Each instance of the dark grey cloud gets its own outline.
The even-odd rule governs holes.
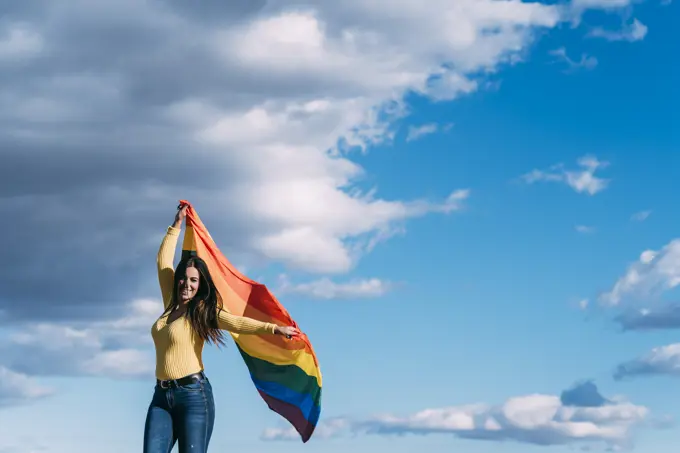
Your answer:
[[[646,310],[641,310],[631,311],[620,315],[614,320],[622,327],[624,331],[631,331],[638,330],[642,331],[649,330],[655,330],[676,329],[680,328],[680,303],[673,303],[659,308]]]
[[[111,316],[119,311],[120,303],[134,294],[152,274],[145,269],[153,269],[154,248],[146,236],[154,232],[153,224],[171,223],[170,199],[164,212],[150,204],[144,212],[131,216],[126,208],[126,202],[134,198],[134,194],[129,194],[123,199],[108,200],[99,191],[89,194],[74,192],[56,196],[30,197],[0,201],[0,212],[5,219],[14,219],[20,223],[3,235],[0,245],[7,253],[0,281],[3,287],[0,303],[10,318],[45,320],[59,318]],[[163,232],[159,224],[155,235],[160,242]]]
[[[584,381],[575,384],[569,389],[563,391],[560,398],[562,403],[564,406],[587,407],[600,407],[610,403],[608,400],[601,395],[596,385],[591,381]]]
[[[46,18],[48,13],[49,6],[52,2],[49,0],[24,0],[26,1],[17,2],[9,1],[3,2],[0,11],[2,12],[2,16],[0,16],[4,22],[14,22],[29,19]]]
[[[0,339],[0,367],[27,376],[105,376],[123,378],[152,378],[154,364],[151,340],[149,334],[150,327],[162,309],[160,302],[144,299],[139,299],[125,305],[119,305],[119,314],[110,320],[96,321],[89,320],[64,322],[33,322],[29,325],[5,329],[5,337]]]
[[[138,2],[58,2],[26,1],[3,5],[0,38],[9,36],[17,23],[41,40],[41,51],[12,59],[0,59],[0,210],[4,225],[0,241],[5,259],[0,266],[0,306],[5,320],[111,317],[119,313],[122,303],[140,294],[155,295],[158,289],[153,288],[155,251],[165,228],[171,221],[178,199],[203,196],[202,215],[210,218],[225,180],[237,185],[244,176],[233,165],[191,138],[187,131],[168,119],[163,109],[187,97],[209,96],[211,100],[237,103],[239,96],[226,96],[223,90],[236,94],[236,71],[227,73],[198,41],[207,36],[199,32],[203,19],[211,21],[218,3],[205,2],[189,16],[178,15],[176,9],[185,10],[178,2],[155,3],[155,10]],[[229,7],[220,11],[231,21],[238,21],[259,9],[251,2],[229,2]],[[223,238],[222,247],[239,247],[239,240],[228,241],[248,228],[242,221],[213,230]]]
[[[0,282],[3,289],[0,299],[0,306],[5,312],[5,321],[30,319],[48,321],[56,319],[76,319],[120,316],[125,309],[121,304],[135,297],[159,297],[155,270],[156,252],[166,228],[172,221],[178,200],[194,193],[196,189],[182,190],[182,186],[165,188],[159,195],[147,194],[157,189],[138,185],[130,188],[93,188],[88,191],[75,189],[54,195],[14,197],[0,200],[0,215],[12,225],[0,239],[0,247],[6,252]],[[238,238],[247,237],[244,224],[236,223],[212,229],[224,251],[241,247]],[[207,211],[206,223],[220,225],[214,215],[208,214],[215,209],[208,196],[206,202],[197,204],[197,208]]]
[[[680,343],[676,343],[654,348],[645,354],[630,360],[622,363],[617,366],[613,375],[615,379],[619,380],[638,377],[663,376],[669,376],[676,377],[680,376]]]
[[[20,357],[18,352],[13,352],[2,360],[18,372],[33,377],[66,377],[103,376],[111,378],[138,379],[153,379],[153,369],[154,359],[153,352],[149,350],[141,351],[134,349],[123,350],[119,349],[110,350],[91,348],[81,344],[67,350],[52,351],[41,347],[25,347],[17,349],[23,353]]]
[[[178,198],[203,199],[199,212],[209,219],[229,205],[219,198],[219,189],[237,185],[245,177],[224,154],[234,151],[209,149],[191,138],[189,132],[166,117],[163,109],[187,97],[210,97],[211,101],[237,104],[249,96],[238,91],[251,81],[237,71],[227,71],[195,41],[206,38],[200,31],[201,23],[168,13],[167,17],[150,11],[140,11],[140,2],[99,2],[15,2],[0,24],[0,36],[7,35],[15,22],[29,24],[27,30],[41,37],[43,49],[18,61],[0,61],[0,213],[4,223],[0,243],[5,259],[0,265],[0,305],[5,322],[24,319],[87,318],[115,316],[122,303],[140,294],[153,295],[155,250],[166,226],[170,223]],[[244,249],[239,240],[256,231],[245,216],[211,227],[224,248]],[[230,20],[254,11],[234,6],[245,2],[230,2]]]
[[[205,0],[190,3],[180,0],[155,0],[159,4],[164,5],[175,10],[185,16],[195,18],[203,21],[214,22],[221,24],[230,23],[254,16],[266,6],[266,0],[241,0],[226,2],[219,0]]]

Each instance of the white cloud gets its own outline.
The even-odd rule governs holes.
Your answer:
[[[413,141],[424,136],[432,134],[438,131],[439,127],[436,123],[430,123],[417,126],[410,126],[407,134],[406,141]]]
[[[344,299],[373,298],[382,296],[392,289],[392,283],[377,278],[361,279],[354,279],[341,283],[335,282],[327,278],[323,278],[309,282],[293,284],[289,280],[287,276],[284,275],[279,278],[279,285],[278,292],[302,295],[319,299]]]
[[[581,54],[580,60],[577,61],[570,58],[567,54],[566,47],[561,47],[550,51],[550,54],[556,57],[558,61],[566,63],[568,68],[566,72],[572,72],[579,69],[591,70],[595,68],[598,64],[597,58],[590,56],[585,53]]]
[[[595,172],[599,169],[606,168],[609,164],[608,162],[600,161],[595,157],[591,156],[585,156],[578,159],[577,163],[581,168],[581,170],[566,170],[563,164],[559,164],[553,165],[548,171],[535,169],[521,177],[526,183],[531,184],[538,182],[560,182],[566,184],[579,193],[585,193],[593,195],[607,188],[610,181],[599,177],[595,176]]]
[[[237,211],[247,211],[264,225],[277,226],[251,239],[252,248],[262,255],[311,272],[346,272],[362,253],[354,241],[366,235],[374,236],[394,227],[390,224],[433,212],[452,212],[438,202],[427,202],[431,209],[409,209],[409,202],[393,202],[349,195],[346,190],[361,174],[361,169],[337,153],[333,158],[322,151],[334,148],[337,139],[362,148],[391,138],[390,119],[402,114],[401,107],[385,117],[385,109],[399,104],[404,93],[414,91],[440,99],[451,99],[461,92],[469,93],[477,89],[476,82],[467,78],[466,72],[491,71],[530,42],[532,27],[553,27],[559,18],[557,9],[538,4],[506,3],[479,1],[440,2],[421,12],[416,2],[402,2],[399,9],[386,2],[393,14],[386,18],[379,5],[362,2],[323,3],[317,8],[302,8],[256,19],[215,36],[218,51],[226,65],[239,65],[244,71],[255,74],[266,72],[270,79],[299,84],[309,79],[323,82],[325,94],[298,95],[299,99],[277,101],[264,99],[246,110],[224,109],[203,99],[174,105],[174,118],[194,118],[197,111],[204,124],[196,124],[195,138],[214,147],[247,147],[248,153],[233,151],[245,173],[256,176],[236,190],[242,202]],[[454,63],[456,70],[440,66],[446,61]],[[190,106],[190,114],[180,112]]]
[[[575,228],[576,231],[580,233],[585,234],[591,233],[595,231],[595,228],[590,226],[582,225],[576,225]]]
[[[646,300],[652,297],[659,296],[666,292],[675,288],[680,285],[680,239],[674,239],[659,250],[647,250],[641,253],[639,259],[630,265],[626,273],[616,281],[611,290],[604,293],[600,296],[600,300],[607,305],[612,306],[620,305],[626,299],[642,298]]]
[[[153,372],[155,363],[151,354],[134,349],[121,349],[109,351],[101,351],[82,361],[79,368],[85,374],[97,376],[129,377],[150,376]]]
[[[627,41],[632,42],[644,40],[649,28],[637,19],[634,19],[630,25],[626,25],[620,30],[616,31],[612,31],[601,28],[602,27],[594,28],[589,34],[588,36],[605,39],[609,41]]]
[[[645,210],[647,211],[641,211],[636,213],[631,216],[631,220],[641,222],[645,220],[651,215],[651,211],[649,210]]]
[[[430,98],[437,101],[451,101],[463,95],[475,92],[479,87],[479,82],[471,79],[458,73],[447,71],[433,77],[428,84],[427,93]]]
[[[126,315],[112,321],[104,323],[101,327],[121,331],[143,329],[148,328],[153,321],[156,320],[163,308],[162,304],[159,300],[147,299],[138,299],[131,301],[128,307],[129,311]]]
[[[257,240],[253,246],[272,259],[285,260],[290,264],[302,269],[322,273],[343,272],[349,270],[355,261],[358,254],[363,252],[377,241],[388,237],[396,222],[433,213],[449,213],[462,208],[462,202],[469,197],[469,190],[456,190],[443,202],[435,203],[424,200],[409,202],[390,202],[372,199],[370,195],[350,197],[337,190],[309,181],[292,181],[282,184],[264,185],[254,190],[258,201],[250,210],[281,225],[280,229]],[[346,236],[355,237],[354,241],[341,241]]]
[[[676,343],[652,349],[647,353],[637,358],[619,365],[614,374],[615,379],[621,379],[638,376],[653,375],[663,375],[680,376],[680,343]]]
[[[581,406],[562,401],[560,396],[536,394],[511,398],[500,405],[477,404],[424,410],[408,416],[383,415],[361,420],[346,418],[331,418],[320,423],[318,437],[325,438],[353,435],[451,434],[461,438],[497,441],[513,441],[544,446],[572,444],[585,446],[603,444],[613,447],[624,445],[629,441],[631,430],[644,422],[649,412],[647,408],[622,400],[608,401],[600,396],[596,405],[592,394],[580,392],[576,401],[588,399],[588,406]],[[291,440],[296,438],[294,431],[289,428],[265,430],[262,437],[267,440]]]
[[[33,379],[25,374],[16,372],[4,366],[0,365],[0,382],[3,382],[0,386],[0,408],[6,406],[12,406],[45,397],[53,394],[54,390],[50,388],[42,386]]]
[[[90,322],[84,325],[74,325],[50,323],[36,323],[15,331],[10,334],[3,349],[2,360],[11,362],[12,367],[33,375],[84,375],[123,378],[152,377],[156,361],[148,349],[152,345],[150,334],[151,325],[161,313],[163,309],[161,302],[148,300],[135,300],[128,305],[124,316],[110,321]]]
[[[314,439],[328,439],[337,436],[343,431],[352,428],[352,421],[346,418],[338,417],[327,417],[318,423],[314,433]],[[266,428],[261,435],[261,440],[274,441],[295,441],[299,440],[299,435],[295,429],[290,427],[284,428]]]

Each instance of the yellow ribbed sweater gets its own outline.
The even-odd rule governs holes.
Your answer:
[[[195,332],[187,318],[182,316],[168,324],[167,319],[168,315],[161,315],[151,328],[151,334],[156,348],[156,377],[162,380],[177,379],[203,370],[202,353],[205,341]],[[174,270],[173,261],[178,240],[180,229],[169,226],[162,241],[157,258],[158,275],[164,306],[166,310],[172,299],[174,280]],[[276,325],[230,314],[223,307],[218,313],[218,328],[241,334],[259,334],[266,333],[273,334]]]

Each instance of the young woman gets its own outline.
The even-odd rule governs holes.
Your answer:
[[[173,260],[181,226],[185,218],[187,206],[181,206],[176,215],[174,224],[168,228],[159,250],[157,260],[159,281],[165,310],[152,327],[151,332],[156,350],[156,387],[147,413],[144,435],[144,453],[169,453],[177,441],[180,453],[206,453],[213,429],[215,409],[211,385],[204,372],[202,353],[204,343],[224,344],[223,335],[225,330],[241,334],[272,334],[295,336],[300,333],[293,326],[280,326],[230,314],[218,307],[217,292],[205,262],[197,257],[191,257],[180,262],[173,271]]]

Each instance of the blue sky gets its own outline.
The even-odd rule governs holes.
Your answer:
[[[153,4],[103,2],[101,10],[76,1],[49,7],[34,1],[9,10],[0,25],[0,66],[9,75],[0,96],[6,114],[0,115],[1,210],[9,227],[0,244],[17,260],[4,266],[0,304],[0,376],[7,385],[0,392],[0,453],[133,451],[141,447],[145,413],[154,388],[149,329],[158,312],[159,293],[153,272],[156,248],[180,198],[190,199],[223,252],[251,277],[267,283],[310,337],[325,375],[321,426],[309,444],[302,446],[282,419],[267,409],[254,389],[235,347],[204,350],[206,368],[215,389],[217,420],[210,450],[345,451],[512,453],[618,448],[649,453],[671,453],[679,443],[677,392],[680,346],[677,342],[680,271],[679,214],[674,202],[680,192],[677,93],[677,3],[592,0],[555,5],[441,2],[421,14],[416,2],[400,2],[383,15],[380,5],[305,3],[271,2],[259,9],[236,2],[225,12],[213,1],[193,10],[170,0]],[[338,38],[337,30],[355,33],[357,48]],[[498,39],[464,31],[489,25]],[[449,66],[438,83],[431,67]],[[559,400],[563,391],[574,388],[574,401]],[[345,139],[361,147],[334,148]],[[607,402],[588,403],[591,391]]]

